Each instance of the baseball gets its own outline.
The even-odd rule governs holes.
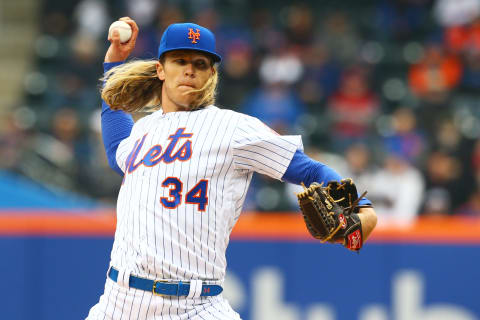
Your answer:
[[[123,43],[127,42],[131,37],[132,33],[132,30],[129,24],[123,21],[115,21],[110,25],[109,30],[109,35],[111,36],[114,29],[117,29],[119,33],[120,38],[120,42]]]

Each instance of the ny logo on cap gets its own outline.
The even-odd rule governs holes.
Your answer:
[[[200,37],[200,34],[199,29],[195,29],[196,31],[196,32],[191,28],[189,28],[188,39],[191,39],[192,44],[193,43],[197,43],[197,39],[198,41]]]

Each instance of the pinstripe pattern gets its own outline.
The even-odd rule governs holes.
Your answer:
[[[117,151],[117,163],[125,174],[117,203],[117,227],[111,255],[111,265],[141,277],[153,279],[166,279],[186,281],[197,278],[209,283],[222,284],[225,276],[226,264],[225,252],[230,233],[240,215],[253,172],[259,172],[280,180],[288,166],[295,151],[302,147],[300,136],[280,136],[257,119],[240,113],[209,106],[201,110],[190,112],[175,112],[164,114],[159,111],[141,119],[135,124],[129,137],[121,142]],[[241,319],[221,296],[190,299],[183,297],[158,297],[142,290],[126,289],[108,279],[99,302],[91,311],[88,319]]]

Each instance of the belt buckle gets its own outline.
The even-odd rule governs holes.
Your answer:
[[[153,280],[153,286],[152,291],[153,295],[161,296],[163,297],[178,296],[180,288],[181,282],[177,283],[172,283],[168,281],[164,280]],[[165,283],[176,286],[176,292],[173,294],[162,294],[155,291],[158,283]]]
[[[158,293],[155,291],[157,287],[158,282],[159,283],[165,283],[168,281],[157,280],[153,280],[153,286],[152,291],[153,295],[162,296],[164,297],[168,295],[160,294],[162,293]]]

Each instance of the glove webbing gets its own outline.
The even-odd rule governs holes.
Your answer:
[[[303,182],[301,184],[305,191],[297,195],[301,197],[306,195],[313,205],[317,205],[317,201],[312,197],[315,193],[317,188],[319,188],[321,193],[323,191],[321,187],[324,184],[316,185],[311,186],[308,188],[306,187]],[[323,243],[324,243],[331,239],[340,229],[342,226],[342,224],[339,224],[335,229],[330,232],[330,233],[327,237],[323,239],[318,239]],[[328,200],[332,202],[337,202],[326,192],[324,192],[324,194]],[[328,204],[328,202],[325,204],[327,205],[327,209],[332,209],[332,206]],[[321,208],[317,208],[317,212],[323,213],[322,212]],[[327,214],[331,216],[333,213],[327,210]],[[322,202],[319,199],[318,202]]]
[[[349,207],[344,208],[346,211],[347,209],[348,214],[350,214],[356,209],[354,208],[361,207],[371,207],[369,206],[358,206],[359,201],[367,194],[367,191],[364,191],[361,196],[356,199]],[[342,201],[345,198],[343,198],[336,201],[334,200],[336,202]],[[350,201],[351,203],[351,200]]]

